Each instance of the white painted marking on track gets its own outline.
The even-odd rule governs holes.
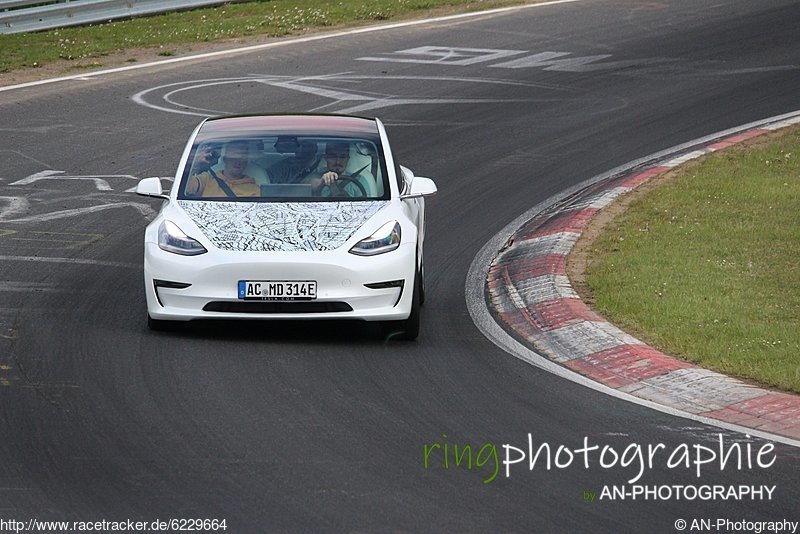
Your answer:
[[[32,215],[24,215],[30,211],[30,202],[27,198],[18,196],[0,196],[0,222],[11,223],[18,223],[41,222],[78,216],[121,207],[130,207],[136,210],[147,220],[152,220],[155,216],[155,211],[147,204],[136,202],[117,202]],[[64,175],[65,171],[51,170],[44,170],[9,184],[9,186],[23,186],[33,184],[42,180],[57,180],[74,181],[83,180],[93,182],[97,190],[105,193],[113,191],[106,179],[112,178],[130,180],[138,180],[137,176],[104,174],[100,175]],[[135,192],[136,186],[125,190],[126,193]],[[162,178],[170,181],[175,180],[173,176]]]
[[[297,44],[338,38],[345,36],[384,31],[415,26],[489,16],[528,9],[535,9],[555,5],[579,2],[583,0],[552,0],[547,2],[517,6],[511,6],[481,11],[387,24],[383,25],[352,29],[339,32],[313,35],[277,41],[256,45],[163,60],[73,75],[30,82],[8,86],[0,87],[1,92],[67,81],[82,80],[93,80],[97,77],[168,65],[264,50],[272,48]]]
[[[431,64],[465,66],[502,59],[511,56],[525,53],[525,50],[498,49],[465,48],[438,46],[422,46],[416,48],[401,50],[380,56],[360,57],[355,60],[368,61],[426,64]]]
[[[26,256],[0,255],[0,261],[9,261],[48,263],[57,263],[83,265],[90,265],[111,267],[118,268],[142,269],[142,263],[134,264],[120,262],[106,261],[77,258],[52,257],[42,256]]]
[[[264,83],[276,87],[288,89],[313,95],[332,99],[338,101],[357,101],[374,100],[374,98],[364,95],[309,85],[303,85],[302,81],[310,82],[314,78],[307,78],[294,81],[278,82],[261,81]]]
[[[78,176],[62,175],[64,171],[46,170],[34,174],[22,179],[9,184],[10,186],[27,185],[43,180],[85,180],[94,182],[96,188],[100,191],[114,191],[105,179],[114,177],[119,178],[124,178],[135,179],[136,177],[129,175],[90,175]]]
[[[23,158],[36,163],[44,167],[50,167],[50,165],[28,155],[22,152],[17,150],[4,149],[0,151],[0,153],[8,153],[15,154]],[[19,130],[15,128],[14,132],[19,132]],[[6,129],[2,129],[1,131]]]
[[[1,196],[0,200],[5,202],[5,207],[0,206],[0,221],[4,221],[9,218],[28,212],[29,204],[27,199],[23,197]]]
[[[317,111],[350,102],[361,102],[335,110],[340,113],[353,113],[400,105],[508,103],[519,102],[540,102],[547,99],[536,98],[528,99],[506,99],[496,98],[474,99],[448,98],[410,98],[397,95],[377,95],[370,93],[360,93],[350,90],[333,89],[328,86],[323,86],[322,82],[351,83],[375,79],[371,76],[336,73],[316,76],[295,77],[260,75],[251,75],[244,77],[196,80],[172,83],[143,90],[132,96],[132,100],[137,104],[159,111],[204,117],[229,113],[230,111],[204,109],[177,102],[175,96],[184,92],[227,84],[258,83],[268,86],[295,91],[330,99],[333,101],[308,111]],[[476,83],[541,88],[554,91],[570,91],[566,89],[547,84],[491,79],[439,76],[384,76],[382,80],[410,81],[415,80],[455,83]],[[150,102],[147,97],[165,89],[171,89],[160,98],[175,107],[168,107]]]
[[[60,285],[52,283],[38,282],[0,281],[0,292],[16,292],[47,291],[56,291],[62,288]]]
[[[546,51],[522,58],[516,59],[503,63],[492,65],[493,68],[506,68],[510,69],[531,68],[542,68],[543,70],[573,72],[583,72],[587,70],[598,70],[604,68],[602,64],[589,67],[588,65],[611,57],[611,54],[606,54],[558,59],[566,56],[570,56],[571,52],[564,52]]]
[[[34,215],[12,219],[2,219],[2,222],[13,223],[41,222],[66,218],[117,208],[130,207],[135,209],[146,218],[149,219],[155,216],[155,211],[149,206],[143,203],[125,202],[123,203],[114,203],[80,208],[70,209],[47,213]]]

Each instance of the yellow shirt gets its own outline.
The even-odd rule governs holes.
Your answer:
[[[230,179],[225,177],[224,170],[216,173],[219,178],[225,182],[234,194],[238,197],[246,197],[261,196],[260,186],[256,183],[254,178],[245,175],[242,179]],[[192,189],[192,181],[196,180],[200,183],[199,194],[203,197],[223,197],[230,198],[208,171],[190,178],[188,190]]]

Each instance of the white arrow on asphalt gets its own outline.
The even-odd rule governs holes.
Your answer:
[[[130,175],[62,175],[66,171],[46,170],[34,174],[10,184],[10,186],[23,185],[28,185],[43,180],[88,180],[94,182],[98,191],[112,191],[113,189],[104,178],[115,178],[138,179],[134,176]]]
[[[148,220],[151,220],[155,215],[155,211],[149,206],[142,203],[126,202],[124,203],[118,203],[104,204],[95,206],[62,210],[60,211],[21,217],[14,219],[4,219],[5,213],[0,217],[0,221],[10,223],[41,222],[65,218],[92,213],[109,209],[124,207],[132,207]]]

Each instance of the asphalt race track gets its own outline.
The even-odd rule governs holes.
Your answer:
[[[800,7],[795,1],[576,2],[308,42],[241,54],[0,92],[0,490],[0,519],[126,520],[225,519],[228,532],[301,531],[449,531],[675,532],[674,521],[706,518],[757,521],[800,520],[800,450],[776,444],[769,468],[728,466],[669,467],[664,456],[644,470],[638,485],[775,486],[770,499],[600,499],[603,489],[635,478],[638,464],[601,469],[595,455],[588,470],[579,459],[563,469],[517,463],[487,484],[495,464],[486,447],[481,466],[444,468],[441,445],[494,445],[502,463],[505,443],[524,450],[528,440],[576,449],[587,442],[623,451],[630,443],[676,448],[738,443],[757,451],[765,442],[625,403],[528,366],[487,341],[470,320],[464,294],[465,276],[475,255],[492,236],[528,208],[581,181],[619,165],[703,135],[800,108]],[[185,142],[202,115],[309,110],[381,116],[402,164],[436,180],[440,193],[429,202],[426,257],[427,299],[418,343],[383,342],[370,324],[296,323],[198,324],[171,334],[147,331],[141,267],[143,228],[160,203],[128,192],[140,177],[172,175]],[[433,451],[425,468],[423,446]]]

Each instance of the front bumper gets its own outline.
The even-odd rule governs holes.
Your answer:
[[[410,315],[416,260],[416,247],[414,243],[403,244],[395,251],[371,257],[356,256],[341,249],[327,252],[229,252],[217,250],[197,256],[183,256],[163,251],[154,243],[148,241],[145,245],[144,278],[148,312],[153,319],[186,321],[196,319],[357,319],[370,321],[403,320]],[[280,301],[274,304],[261,301],[246,301],[238,299],[237,286],[239,280],[313,280],[317,282],[317,298],[312,301]],[[402,281],[402,287],[379,287],[393,281]]]

